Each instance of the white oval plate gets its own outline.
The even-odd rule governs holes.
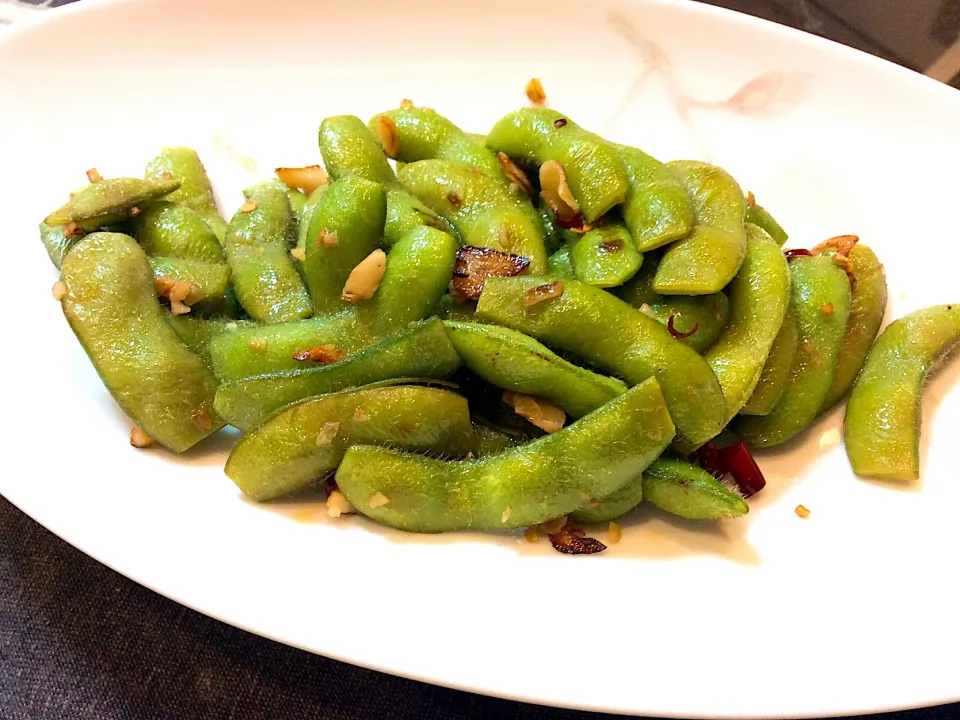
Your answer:
[[[571,558],[513,535],[412,536],[382,529],[360,518],[329,520],[320,506],[246,503],[221,471],[230,438],[222,436],[181,459],[128,446],[129,425],[100,383],[49,294],[55,276],[36,236],[36,223],[96,166],[104,175],[136,174],[161,145],[193,144],[206,161],[228,216],[240,204],[240,188],[278,166],[316,162],[316,126],[323,116],[350,112],[364,118],[407,97],[443,112],[467,129],[482,132],[500,115],[526,102],[522,89],[529,77],[541,77],[550,102],[587,127],[665,158],[698,157],[725,166],[780,219],[800,247],[840,233],[858,233],[888,264],[892,317],[932,303],[958,301],[956,207],[960,144],[960,94],[913,73],[811,36],[695,3],[538,0],[354,2],[144,0],[137,2],[87,0],[20,29],[0,45],[0,147],[4,229],[3,470],[0,491],[31,516],[93,557],[173,599],[235,625],[323,655],[426,681],[538,703],[651,715],[739,718],[839,714],[945,702],[960,697],[958,592],[953,559],[960,544],[960,489],[954,444],[960,425],[960,364],[951,365],[926,391],[922,481],[902,490],[855,479],[839,442],[840,412],[836,410],[790,447],[761,456],[769,484],[743,522],[695,525],[646,512],[625,523],[624,540],[599,557]],[[812,509],[808,521],[793,514],[799,502]]]

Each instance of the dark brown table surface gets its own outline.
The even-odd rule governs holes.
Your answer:
[[[474,720],[495,717],[541,720],[614,717],[521,704],[435,687],[358,668],[275,643],[200,615],[130,581],[63,542],[0,498],[0,720],[75,720],[95,717],[99,720],[276,720],[321,718],[335,720]],[[718,0],[713,3],[811,31],[923,70],[893,43],[881,41],[832,9],[829,0]],[[872,716],[884,720],[953,720],[960,717],[959,705]],[[946,0],[943,6],[957,8],[956,27],[960,25],[960,4]]]

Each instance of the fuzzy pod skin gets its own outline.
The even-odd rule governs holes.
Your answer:
[[[912,313],[890,324],[876,341],[853,387],[847,407],[844,423],[844,437],[847,453],[854,471],[859,475],[892,480],[916,480],[919,476],[919,448],[922,390],[928,373],[960,338],[960,304],[929,307]]]
[[[347,451],[335,477],[339,488],[359,512],[382,524],[413,532],[439,532],[462,529],[489,530],[523,527],[548,521],[577,510],[587,498],[608,496],[645,469],[673,438],[674,428],[656,381],[651,378],[562,430],[504,452],[470,461],[448,462],[371,446],[354,446]]]

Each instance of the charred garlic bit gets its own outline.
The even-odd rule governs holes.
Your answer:
[[[488,277],[512,277],[522,273],[529,267],[529,260],[521,256],[497,251],[491,248],[484,248],[469,246],[463,246],[457,251],[452,280],[450,284],[450,293],[458,303],[470,300],[478,300],[485,281]]]

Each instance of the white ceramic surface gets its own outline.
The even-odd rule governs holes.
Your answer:
[[[960,426],[960,362],[945,369],[926,391],[921,482],[901,490],[858,480],[851,473],[839,440],[840,412],[835,410],[796,443],[760,458],[769,483],[744,521],[702,526],[646,512],[625,523],[624,540],[602,556],[571,558],[513,535],[410,536],[382,529],[358,518],[329,521],[321,507],[246,503],[221,471],[229,438],[216,439],[181,459],[127,445],[129,425],[104,390],[49,294],[56,277],[37,238],[36,223],[96,166],[104,175],[137,174],[160,145],[191,144],[202,153],[228,215],[240,204],[240,188],[278,166],[316,162],[316,124],[327,114],[354,113],[364,118],[407,97],[441,111],[468,129],[483,132],[501,114],[523,103],[526,79],[541,76],[551,103],[586,126],[665,158],[698,157],[724,165],[780,219],[800,247],[840,233],[857,233],[887,262],[892,317],[932,303],[958,301],[956,212],[960,163],[960,93],[902,69],[808,35],[691,2],[529,0],[350,2],[195,0],[86,1],[15,30],[0,45],[0,191],[4,215],[2,412],[0,493],[60,536],[118,571],[184,604],[243,628],[339,659],[435,683],[549,704],[655,715],[739,718],[836,714],[942,702],[960,698],[960,593],[954,572],[960,536],[956,435]],[[813,511],[807,521],[792,512],[799,502]]]

